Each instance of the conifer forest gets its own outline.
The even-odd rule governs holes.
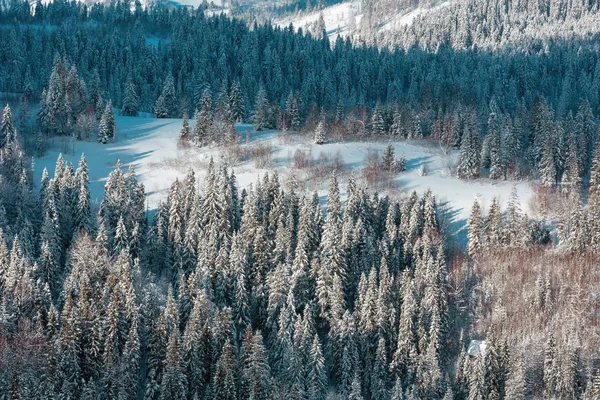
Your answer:
[[[600,399],[600,0],[102,0],[0,0],[0,400],[451,400]]]

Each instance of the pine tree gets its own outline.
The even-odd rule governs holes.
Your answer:
[[[468,223],[468,253],[471,258],[475,257],[479,254],[483,244],[481,238],[482,231],[483,225],[482,220],[481,209],[478,200],[476,199],[473,204],[470,217]]]
[[[495,128],[494,130],[490,132],[488,143],[490,156],[490,170],[489,175],[490,179],[494,180],[501,179],[505,178],[505,167],[503,164],[500,136]]]
[[[398,337],[397,346],[390,364],[390,368],[396,377],[403,378],[405,385],[413,382],[415,370],[414,364],[417,360],[416,335],[416,319],[417,307],[414,290],[414,281],[410,279],[404,283],[404,287],[402,295],[403,305],[399,318]]]
[[[321,344],[316,334],[315,335],[310,349],[310,353],[308,369],[309,389],[308,394],[311,399],[324,399],[327,391],[327,377],[325,363],[321,348]]]
[[[348,397],[348,400],[363,400],[361,385],[360,375],[356,372],[355,375],[353,379],[351,387],[351,391]]]
[[[542,185],[549,187],[556,185],[558,172],[554,141],[550,136],[544,141],[541,153],[541,158],[539,162],[538,169]]]
[[[517,129],[513,124],[511,118],[507,115],[504,119],[501,130],[501,163],[504,168],[511,171],[514,168],[521,150],[520,137],[519,139]]]
[[[509,369],[508,378],[506,384],[506,398],[518,400],[526,400],[527,392],[526,372],[523,357],[520,355],[513,359]]]
[[[200,103],[200,108],[196,111],[195,118],[195,125],[193,133],[195,143],[202,146],[211,143],[215,138],[215,129],[212,117],[212,96],[209,89],[206,89],[203,94]]]
[[[295,96],[293,92],[290,92],[286,102],[286,113],[289,119],[289,126],[290,130],[294,131],[298,131],[300,127],[301,123],[300,118],[300,111],[297,96]]]
[[[391,144],[388,144],[388,145],[384,151],[382,159],[382,167],[384,171],[391,172],[395,172],[396,170],[396,164],[394,148]]]
[[[582,183],[580,168],[580,155],[577,148],[577,143],[573,134],[571,134],[569,138],[569,145],[567,155],[565,162],[565,169],[562,177],[561,184],[563,193],[566,193],[577,198],[579,197],[579,193],[581,189]]]
[[[267,94],[262,85],[257,93],[254,105],[253,116],[254,129],[257,131],[262,131],[271,128],[269,102],[268,104]]]
[[[378,342],[372,376],[370,380],[371,384],[371,393],[373,399],[382,399],[380,400],[388,399],[389,393],[387,386],[388,386],[388,370],[386,350],[386,346],[384,338],[381,336]]]
[[[488,213],[485,223],[485,239],[487,248],[497,248],[500,246],[502,237],[501,216],[500,205],[497,197],[494,197]]]
[[[588,204],[590,219],[590,242],[593,248],[596,252],[600,247],[600,147],[597,142],[593,157],[590,172],[588,195]]]
[[[118,399],[121,400],[136,398],[138,393],[139,387],[138,380],[139,382],[140,360],[140,345],[138,333],[138,319],[136,316],[132,322],[124,348],[121,364],[121,384],[119,388],[119,392]]]
[[[229,99],[229,106],[231,114],[231,118],[234,123],[239,123],[244,122],[245,116],[245,105],[240,83],[237,81],[233,83],[233,84],[230,90]]]
[[[476,124],[475,117],[471,115],[465,122],[462,137],[457,170],[458,177],[462,179],[472,179],[477,178],[480,174],[480,149],[478,128]]]
[[[156,112],[158,118],[176,118],[178,115],[178,109],[174,78],[170,72],[165,80],[161,96],[158,98],[162,100],[162,106],[161,111],[163,110],[165,111],[160,113]],[[157,103],[158,106],[158,100]]]
[[[77,187],[78,195],[76,209],[73,224],[76,229],[89,229],[91,226],[91,213],[90,198],[89,179],[87,163],[84,154],[82,153],[77,170],[76,171],[75,177],[77,181]]]
[[[559,366],[557,358],[555,341],[553,335],[551,334],[548,339],[545,349],[543,370],[544,374],[543,378],[544,388],[544,395],[550,398],[551,397],[556,395],[559,376]]]
[[[600,370],[597,370],[593,377],[592,383],[592,387],[591,391],[594,398],[600,398]]]
[[[8,104],[4,108],[2,112],[2,120],[0,126],[0,148],[6,147],[11,141],[16,139],[17,135],[16,128],[13,121],[12,113]]]
[[[402,115],[398,106],[394,110],[392,118],[392,124],[390,127],[390,131],[391,135],[398,138],[402,137],[404,132],[402,120]]]
[[[123,106],[121,111],[121,115],[134,117],[138,116],[138,112],[139,108],[138,99],[135,86],[131,78],[126,82],[125,95],[123,102]]]
[[[187,380],[185,375],[183,369],[179,346],[179,328],[173,330],[170,337],[167,345],[165,362],[164,363],[164,372],[162,377],[159,400],[182,399],[186,397],[187,389]]]
[[[182,127],[179,134],[179,139],[182,141],[187,141],[191,139],[191,133],[187,112],[184,112],[183,116]]]
[[[325,142],[325,124],[323,120],[320,120],[315,129],[313,136],[313,143],[317,144],[318,145],[323,145]]]
[[[263,336],[259,331],[252,335],[249,328],[247,334],[248,339],[244,339],[244,355],[242,373],[242,378],[246,385],[247,394],[253,399],[267,398],[269,391],[270,370],[267,358],[267,352],[263,342]]]
[[[412,124],[410,128],[409,129],[409,133],[408,138],[411,139],[421,139],[423,138],[423,134],[421,124],[421,117],[419,113],[415,113],[413,116],[412,120]]]
[[[116,125],[113,110],[112,103],[113,102],[109,101],[106,106],[100,122],[98,136],[98,141],[103,144],[106,144],[111,141],[114,141],[116,137]]]
[[[375,107],[373,112],[372,119],[372,128],[373,134],[380,136],[384,135],[386,133],[385,128],[385,121],[383,117],[383,113],[381,108],[381,104],[378,102]]]
[[[167,111],[165,105],[164,97],[162,95],[160,96],[159,96],[155,104],[154,108],[154,112],[156,116],[156,118],[167,118]]]
[[[238,392],[235,378],[236,374],[236,362],[233,345],[227,340],[222,347],[221,355],[216,364],[214,375],[212,381],[211,390],[215,399],[234,400],[237,398]]]

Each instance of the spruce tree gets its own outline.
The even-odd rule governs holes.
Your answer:
[[[165,105],[164,98],[161,94],[161,96],[159,96],[154,106],[154,112],[156,116],[156,118],[167,118],[167,111]]]
[[[0,126],[0,148],[6,147],[11,141],[16,139],[16,134],[17,134],[13,119],[11,110],[8,104],[4,108],[2,112],[2,120]]]
[[[161,95],[158,99],[162,99],[162,107],[164,111],[159,115],[157,111],[157,118],[174,118],[178,117],[178,107],[175,86],[175,82],[173,77],[171,73],[169,73],[165,80],[163,88]]]
[[[127,80],[125,91],[125,95],[121,112],[121,115],[134,117],[138,116],[139,105],[138,102],[138,97],[135,86],[131,78]]]
[[[114,141],[116,137],[116,125],[111,101],[109,101],[106,106],[102,115],[100,122],[98,134],[98,141],[103,144],[106,144],[111,141]]]
[[[391,144],[388,144],[388,145],[384,151],[382,159],[382,167],[384,171],[391,172],[395,172],[396,168],[396,164],[394,148]]]
[[[212,96],[210,90],[206,89],[203,94],[200,102],[200,106],[195,115],[195,126],[193,131],[193,135],[195,143],[201,146],[207,145],[216,139],[215,134],[215,129],[212,114]]]
[[[230,90],[229,97],[229,106],[231,114],[231,118],[234,123],[240,123],[244,122],[245,116],[245,105],[241,87],[239,82],[237,81],[233,83],[233,84]]]
[[[462,137],[457,170],[458,177],[462,179],[473,179],[479,177],[480,173],[480,148],[478,128],[477,127],[474,116],[470,115],[465,122]]]
[[[310,351],[308,369],[309,389],[308,394],[311,399],[324,399],[327,391],[327,378],[325,362],[321,348],[321,344],[317,336],[315,334]]]
[[[164,372],[162,378],[160,389],[160,400],[177,399],[182,399],[186,397],[187,389],[187,380],[183,370],[183,367],[180,353],[179,334],[179,329],[177,328],[172,332],[167,345],[166,356],[164,362]]]
[[[380,136],[384,135],[386,133],[385,126],[385,122],[381,105],[378,101],[375,107],[373,112],[372,119],[372,130],[373,134]]]
[[[470,217],[468,223],[468,253],[471,258],[475,257],[479,254],[483,244],[481,237],[483,225],[482,220],[481,209],[478,200],[476,199],[473,204]]]
[[[182,141],[186,142],[190,140],[191,138],[191,132],[188,117],[187,112],[184,112],[183,116],[182,127],[179,134],[179,139]]]
[[[258,91],[255,99],[253,112],[252,117],[254,125],[254,129],[257,131],[262,131],[271,128],[270,115],[270,108],[267,97],[267,94],[264,88],[261,86]]]
[[[562,177],[561,184],[563,193],[565,193],[578,198],[582,183],[580,168],[580,155],[577,148],[577,144],[574,136],[572,133],[569,138],[569,145],[567,155],[565,162],[565,169]]]
[[[325,122],[322,120],[320,120],[315,129],[313,136],[313,143],[319,145],[323,145],[325,142]]]

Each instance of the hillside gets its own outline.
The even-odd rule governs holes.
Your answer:
[[[193,0],[151,2],[109,1],[104,2],[0,0],[0,197],[0,400],[282,400],[600,400],[600,45],[600,0],[225,0],[212,6]]]

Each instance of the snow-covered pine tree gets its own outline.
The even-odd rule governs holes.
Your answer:
[[[2,119],[0,125],[0,148],[6,147],[12,140],[16,139],[16,127],[15,127],[11,110],[8,104],[4,108],[2,112]]]
[[[468,232],[467,236],[468,240],[468,253],[471,258],[475,257],[479,254],[483,244],[482,241],[482,234],[483,224],[482,220],[481,209],[478,201],[476,198],[471,209],[471,214],[468,223]]]
[[[318,400],[320,399],[324,399],[327,392],[328,383],[325,364],[325,360],[322,353],[320,340],[315,333],[311,347],[309,350],[309,359],[308,370],[309,388],[308,392],[309,398]]]
[[[412,123],[409,129],[408,139],[422,139],[423,137],[423,133],[421,123],[421,117],[420,113],[417,112],[413,114],[412,119]]]
[[[245,104],[243,95],[241,87],[239,81],[235,81],[232,85],[230,90],[229,97],[229,107],[231,114],[231,118],[234,123],[240,123],[244,121],[245,117]]]
[[[505,167],[503,164],[501,140],[497,127],[496,117],[491,114],[490,117],[489,124],[490,132],[488,138],[488,143],[490,162],[490,167],[489,176],[491,180],[504,179],[505,177]]]
[[[116,126],[114,114],[111,100],[106,105],[100,121],[98,135],[98,141],[103,144],[106,144],[111,141],[114,141],[116,137]]]
[[[547,187],[552,187],[556,185],[557,181],[558,169],[557,165],[558,161],[556,157],[556,152],[554,140],[552,137],[548,137],[544,142],[541,152],[541,156],[538,167],[541,183]]]
[[[523,400],[527,398],[527,385],[525,364],[522,355],[519,354],[513,358],[509,368],[505,392],[507,398],[518,400]]]
[[[193,132],[194,142],[198,145],[203,146],[208,144],[215,140],[216,130],[214,126],[212,114],[212,96],[210,91],[207,87],[204,92],[200,101],[199,107],[195,114],[195,124]]]
[[[183,115],[182,127],[179,134],[179,139],[186,142],[190,140],[191,138],[191,131],[188,118],[187,112],[184,112]]]
[[[382,107],[378,101],[373,111],[372,120],[372,131],[374,135],[381,136],[386,133],[385,126],[385,122]]]
[[[364,399],[362,395],[361,382],[360,375],[359,373],[355,373],[353,380],[352,379],[351,391],[348,397],[348,400],[362,400]]]
[[[174,329],[168,341],[164,363],[164,371],[161,382],[159,400],[178,399],[185,398],[187,391],[187,380],[183,370],[183,366],[180,351],[179,329]]]
[[[295,131],[299,131],[301,123],[300,116],[300,110],[297,96],[291,91],[287,99],[286,104],[286,113],[290,119],[289,126],[290,130]]]
[[[480,173],[480,143],[478,130],[475,116],[471,114],[467,115],[464,125],[457,169],[457,176],[462,179],[473,179],[479,177]]]
[[[399,138],[403,136],[402,115],[399,108],[400,107],[395,107],[393,113],[392,120],[392,124],[390,127],[390,134],[395,137]]]
[[[544,351],[543,379],[544,391],[544,395],[550,398],[551,397],[556,395],[560,371],[559,369],[560,365],[557,358],[558,357],[557,353],[556,344],[553,334],[549,335]]]
[[[163,88],[159,101],[162,97],[162,109],[164,112],[159,116],[159,112],[156,112],[158,118],[174,118],[178,117],[178,108],[176,92],[175,87],[175,82],[172,74],[170,72],[165,79]],[[157,105],[158,107],[158,100]]]
[[[497,197],[494,197],[490,206],[487,217],[485,223],[485,244],[488,249],[492,249],[497,248],[501,245],[502,234],[501,217],[501,213],[499,201]]]
[[[270,122],[271,113],[270,106],[268,100],[267,93],[262,85],[258,91],[255,99],[253,113],[252,118],[254,125],[254,129],[257,131],[262,131],[271,128],[271,120]]]
[[[582,185],[580,162],[580,155],[578,149],[577,143],[573,134],[572,133],[569,137],[568,149],[565,162],[565,167],[561,181],[561,186],[563,193],[568,194],[578,199]]]
[[[139,103],[138,96],[136,92],[135,84],[131,78],[129,78],[126,84],[125,95],[121,112],[121,115],[134,117],[138,116],[139,108]]]
[[[156,118],[167,118],[167,111],[165,107],[164,99],[163,95],[159,96],[155,104],[154,108],[154,112],[156,116]]]
[[[507,170],[513,170],[517,163],[521,145],[517,132],[518,132],[517,128],[513,124],[509,115],[506,115],[502,123],[501,132],[501,165]]]
[[[505,244],[512,247],[520,245],[522,234],[521,230],[523,217],[521,213],[520,206],[516,185],[513,185],[504,216],[502,240]]]
[[[325,144],[325,122],[322,118],[317,125],[314,132],[313,137],[313,143],[319,145],[321,145]]]
[[[388,145],[384,151],[382,158],[382,167],[384,171],[391,172],[395,172],[396,170],[396,163],[394,147],[393,148],[392,144],[388,144]]]

